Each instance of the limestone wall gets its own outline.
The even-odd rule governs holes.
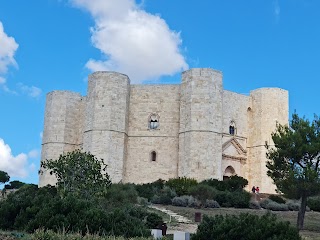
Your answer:
[[[54,91],[47,95],[42,151],[41,159],[57,159],[60,154],[80,148],[91,153],[104,160],[108,166],[107,170],[113,182],[119,181],[141,183],[151,182],[160,178],[165,179],[184,176],[201,180],[211,178],[221,179],[226,168],[231,165],[236,173],[248,179],[250,187],[259,186],[262,192],[273,192],[275,188],[266,174],[265,140],[271,145],[271,133],[275,130],[276,122],[283,124],[288,123],[288,91],[276,88],[266,88],[254,90],[247,96],[223,90],[222,85],[222,73],[212,69],[200,68],[202,69],[191,69],[182,73],[182,83],[178,85],[130,85],[130,79],[125,75],[113,72],[96,72],[89,76],[87,96],[83,98],[80,94],[66,91]],[[55,179],[45,172],[39,179],[39,186],[55,183]],[[158,117],[159,125],[158,129],[150,129],[148,120],[153,113]],[[229,127],[232,120],[235,125],[235,135],[229,134]],[[152,161],[151,156],[152,151],[156,152],[156,161]]]
[[[47,94],[45,115],[41,157],[42,160],[49,159],[58,159],[60,154],[74,150],[80,147],[82,138],[80,134],[80,130],[83,123],[83,118],[82,114],[84,105],[81,95],[77,93],[66,91],[54,91]],[[56,181],[55,177],[47,172],[45,172],[41,175],[39,175],[39,186],[44,186],[48,184],[54,185]]]
[[[180,102],[180,85],[131,85],[129,115],[129,124],[127,152],[127,161],[125,175],[125,181],[129,182],[144,183],[154,181],[160,178],[167,179],[177,177],[178,151],[179,110]],[[151,114],[157,114],[159,117],[159,127],[153,130],[149,128],[148,119]],[[151,161],[151,151],[157,152],[156,161]]]
[[[223,144],[229,141],[234,137],[246,152],[247,149],[247,134],[248,130],[247,117],[247,110],[249,106],[250,102],[250,97],[245,95],[225,90],[223,92],[223,108],[222,131],[223,132],[222,139],[222,144]],[[233,167],[236,175],[243,175],[244,170],[241,168],[246,164],[246,160],[235,159],[227,158],[223,158],[222,163],[222,174],[224,173],[225,169],[229,166]],[[232,146],[226,149],[222,149],[224,154],[231,156],[242,157],[246,158],[247,157],[245,153],[239,154],[237,150]],[[234,124],[235,130],[235,134],[231,135],[229,132],[229,127],[232,121]]]
[[[195,178],[201,180],[211,178],[222,179],[221,169],[222,153],[221,143],[222,121],[222,73],[212,69],[192,69],[182,73],[181,93],[180,104],[180,117],[179,140],[179,154],[178,175]]]
[[[272,179],[267,176],[266,160],[266,152],[265,143],[272,145],[271,133],[275,131],[277,121],[281,124],[288,124],[288,91],[277,88],[262,88],[253,91],[250,93],[251,99],[251,105],[248,114],[249,127],[248,138],[248,163],[245,176],[251,185],[259,186],[261,192],[266,192],[271,193],[275,192],[275,187],[272,182]]]
[[[107,170],[113,182],[117,182],[122,181],[126,158],[125,154],[128,131],[128,108],[130,89],[130,81],[127,76],[119,73],[111,72],[95,72],[89,76],[88,89],[88,94],[86,100],[85,121],[83,139],[83,150],[90,152],[97,157],[103,159],[108,166]]]

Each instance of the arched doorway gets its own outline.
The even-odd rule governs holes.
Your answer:
[[[235,175],[235,171],[233,167],[232,166],[228,166],[225,170],[223,176],[223,180],[227,180],[228,179],[232,176]]]

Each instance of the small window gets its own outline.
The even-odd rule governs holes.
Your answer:
[[[235,134],[235,130],[234,126],[229,126],[229,134],[234,135]]]
[[[149,121],[148,125],[149,129],[158,129],[159,127],[159,115],[155,114],[151,114],[149,118]]]
[[[229,127],[229,134],[234,135],[236,134],[236,130],[235,123],[234,121],[231,121]]]
[[[152,151],[151,154],[151,161],[156,161],[157,155],[155,151]]]

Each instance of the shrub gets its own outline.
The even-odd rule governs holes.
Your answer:
[[[207,199],[214,199],[216,194],[217,194],[217,190],[214,188],[208,185],[203,184],[199,184],[199,185],[194,186],[190,188],[189,193],[189,195],[191,195],[202,202],[204,204]]]
[[[317,197],[310,197],[307,202],[308,207],[312,210],[315,211],[320,212],[320,196],[315,196]]]
[[[58,194],[56,188],[52,187],[46,187],[38,189],[37,186],[29,186],[27,185],[22,187],[14,193],[10,194],[6,200],[4,200],[0,206],[0,228],[8,230],[13,229],[30,232],[40,228],[58,231],[65,228],[68,232],[91,233],[97,233],[127,237],[142,236],[150,236],[150,232],[147,227],[154,226],[155,222],[159,222],[161,218],[154,215],[154,213],[149,213],[144,209],[130,205],[121,205],[121,208],[108,205],[108,198],[93,198],[91,199],[81,198],[77,195],[69,194],[62,198]],[[117,185],[114,189],[122,189],[123,192],[128,187],[130,193],[131,186]],[[114,193],[121,196],[120,201],[127,202],[123,198],[123,193]],[[132,194],[128,193],[129,199]],[[104,205],[107,201],[107,207]],[[114,200],[118,199],[117,195]]]
[[[149,202],[154,195],[159,193],[161,189],[163,189],[165,180],[160,179],[156,181],[151,183],[143,184],[139,185],[135,185],[136,191],[137,191],[139,196],[148,199]]]
[[[176,206],[187,207],[200,207],[201,205],[201,203],[196,199],[192,196],[183,195],[183,196],[178,197],[174,197],[172,200],[172,205]]]
[[[212,240],[221,239],[236,239],[257,240],[255,239],[264,240],[270,239],[277,240],[301,240],[297,229],[290,226],[289,222],[284,222],[278,221],[275,215],[267,214],[260,217],[256,215],[244,214],[240,214],[239,216],[231,215],[227,215],[225,216],[219,215],[212,217],[204,216],[202,221],[198,228],[197,232],[192,236],[191,240],[199,240],[208,239]]]
[[[241,190],[246,186],[248,185],[248,181],[244,178],[236,175],[234,176],[232,176],[226,180],[222,181],[215,179],[210,179],[202,181],[201,184],[209,185],[210,186],[215,188],[220,191],[229,191],[233,192],[234,191]]]
[[[170,187],[166,186],[162,189],[156,194],[152,197],[151,202],[155,204],[163,204],[170,205],[172,203],[172,199],[176,196],[176,194]]]
[[[230,194],[231,198],[230,205],[236,208],[247,208],[249,207],[250,197],[251,199],[251,194],[243,190],[239,190],[234,192],[233,192]]]
[[[289,210],[292,211],[299,211],[300,207],[300,203],[299,201],[289,200],[288,200],[286,204],[287,205]]]
[[[206,208],[220,208],[220,206],[218,202],[214,200],[206,200],[205,205]]]
[[[170,179],[164,184],[167,186],[168,186],[175,191],[178,196],[187,195],[191,187],[195,186],[198,184],[196,180],[194,179],[189,178],[185,177],[180,177],[178,178]]]
[[[254,200],[250,200],[249,204],[249,208],[252,209],[261,209],[260,203],[259,202]]]
[[[286,202],[281,196],[277,195],[270,195],[268,198],[273,201],[280,204],[285,204]]]
[[[265,209],[267,209],[267,205],[271,202],[274,202],[268,198],[265,199],[261,201],[260,202],[260,206]]]
[[[232,176],[224,181],[226,185],[226,190],[230,191],[234,191],[241,190],[246,186],[248,185],[248,181],[245,178],[236,175]]]
[[[207,185],[212,187],[220,191],[225,191],[227,187],[224,181],[220,181],[216,179],[209,179],[205,180],[199,183],[202,184]]]
[[[287,211],[289,210],[288,205],[284,204],[282,204],[275,202],[271,201],[271,202],[267,204],[266,209],[276,211]]]
[[[172,200],[172,205],[174,206],[187,207],[188,205],[188,200],[189,199],[185,198],[189,196],[181,196],[179,197],[174,197]]]
[[[145,206],[149,205],[148,199],[147,198],[139,197],[137,199],[137,203],[140,205]]]
[[[137,203],[138,194],[135,188],[132,184],[112,184],[108,190],[106,194],[106,200],[108,204],[109,205],[116,206],[120,206],[132,203],[132,204]]]

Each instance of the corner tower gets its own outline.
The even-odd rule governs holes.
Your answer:
[[[251,105],[248,109],[248,159],[246,173],[246,177],[251,185],[250,187],[255,186],[259,186],[261,192],[274,193],[276,188],[271,178],[267,176],[266,160],[267,162],[265,144],[267,143],[272,146],[273,142],[270,134],[276,130],[276,124],[279,123],[283,125],[288,123],[288,111],[289,113],[288,104],[288,91],[278,88],[262,88],[250,92],[251,101]]]
[[[103,159],[108,166],[107,171],[113,182],[120,182],[123,178],[126,159],[126,149],[128,133],[128,110],[129,104],[130,82],[129,78],[126,75],[114,72],[95,72],[89,76],[87,99],[87,103],[85,113],[85,119],[83,145],[83,150],[91,153],[97,157]]]
[[[201,180],[212,178],[222,179],[221,169],[222,153],[222,138],[221,134],[222,130],[222,72],[207,68],[200,69],[191,69],[182,73],[180,108],[179,150],[178,176],[184,176]]]
[[[47,94],[45,111],[44,128],[42,142],[41,161],[47,160],[54,160],[59,158],[60,154],[72,151],[81,147],[82,141],[82,131],[84,102],[83,97],[77,93],[66,91],[54,91]],[[46,170],[44,173],[39,175],[39,188],[48,185],[55,185],[56,179],[54,175],[50,175]]]

